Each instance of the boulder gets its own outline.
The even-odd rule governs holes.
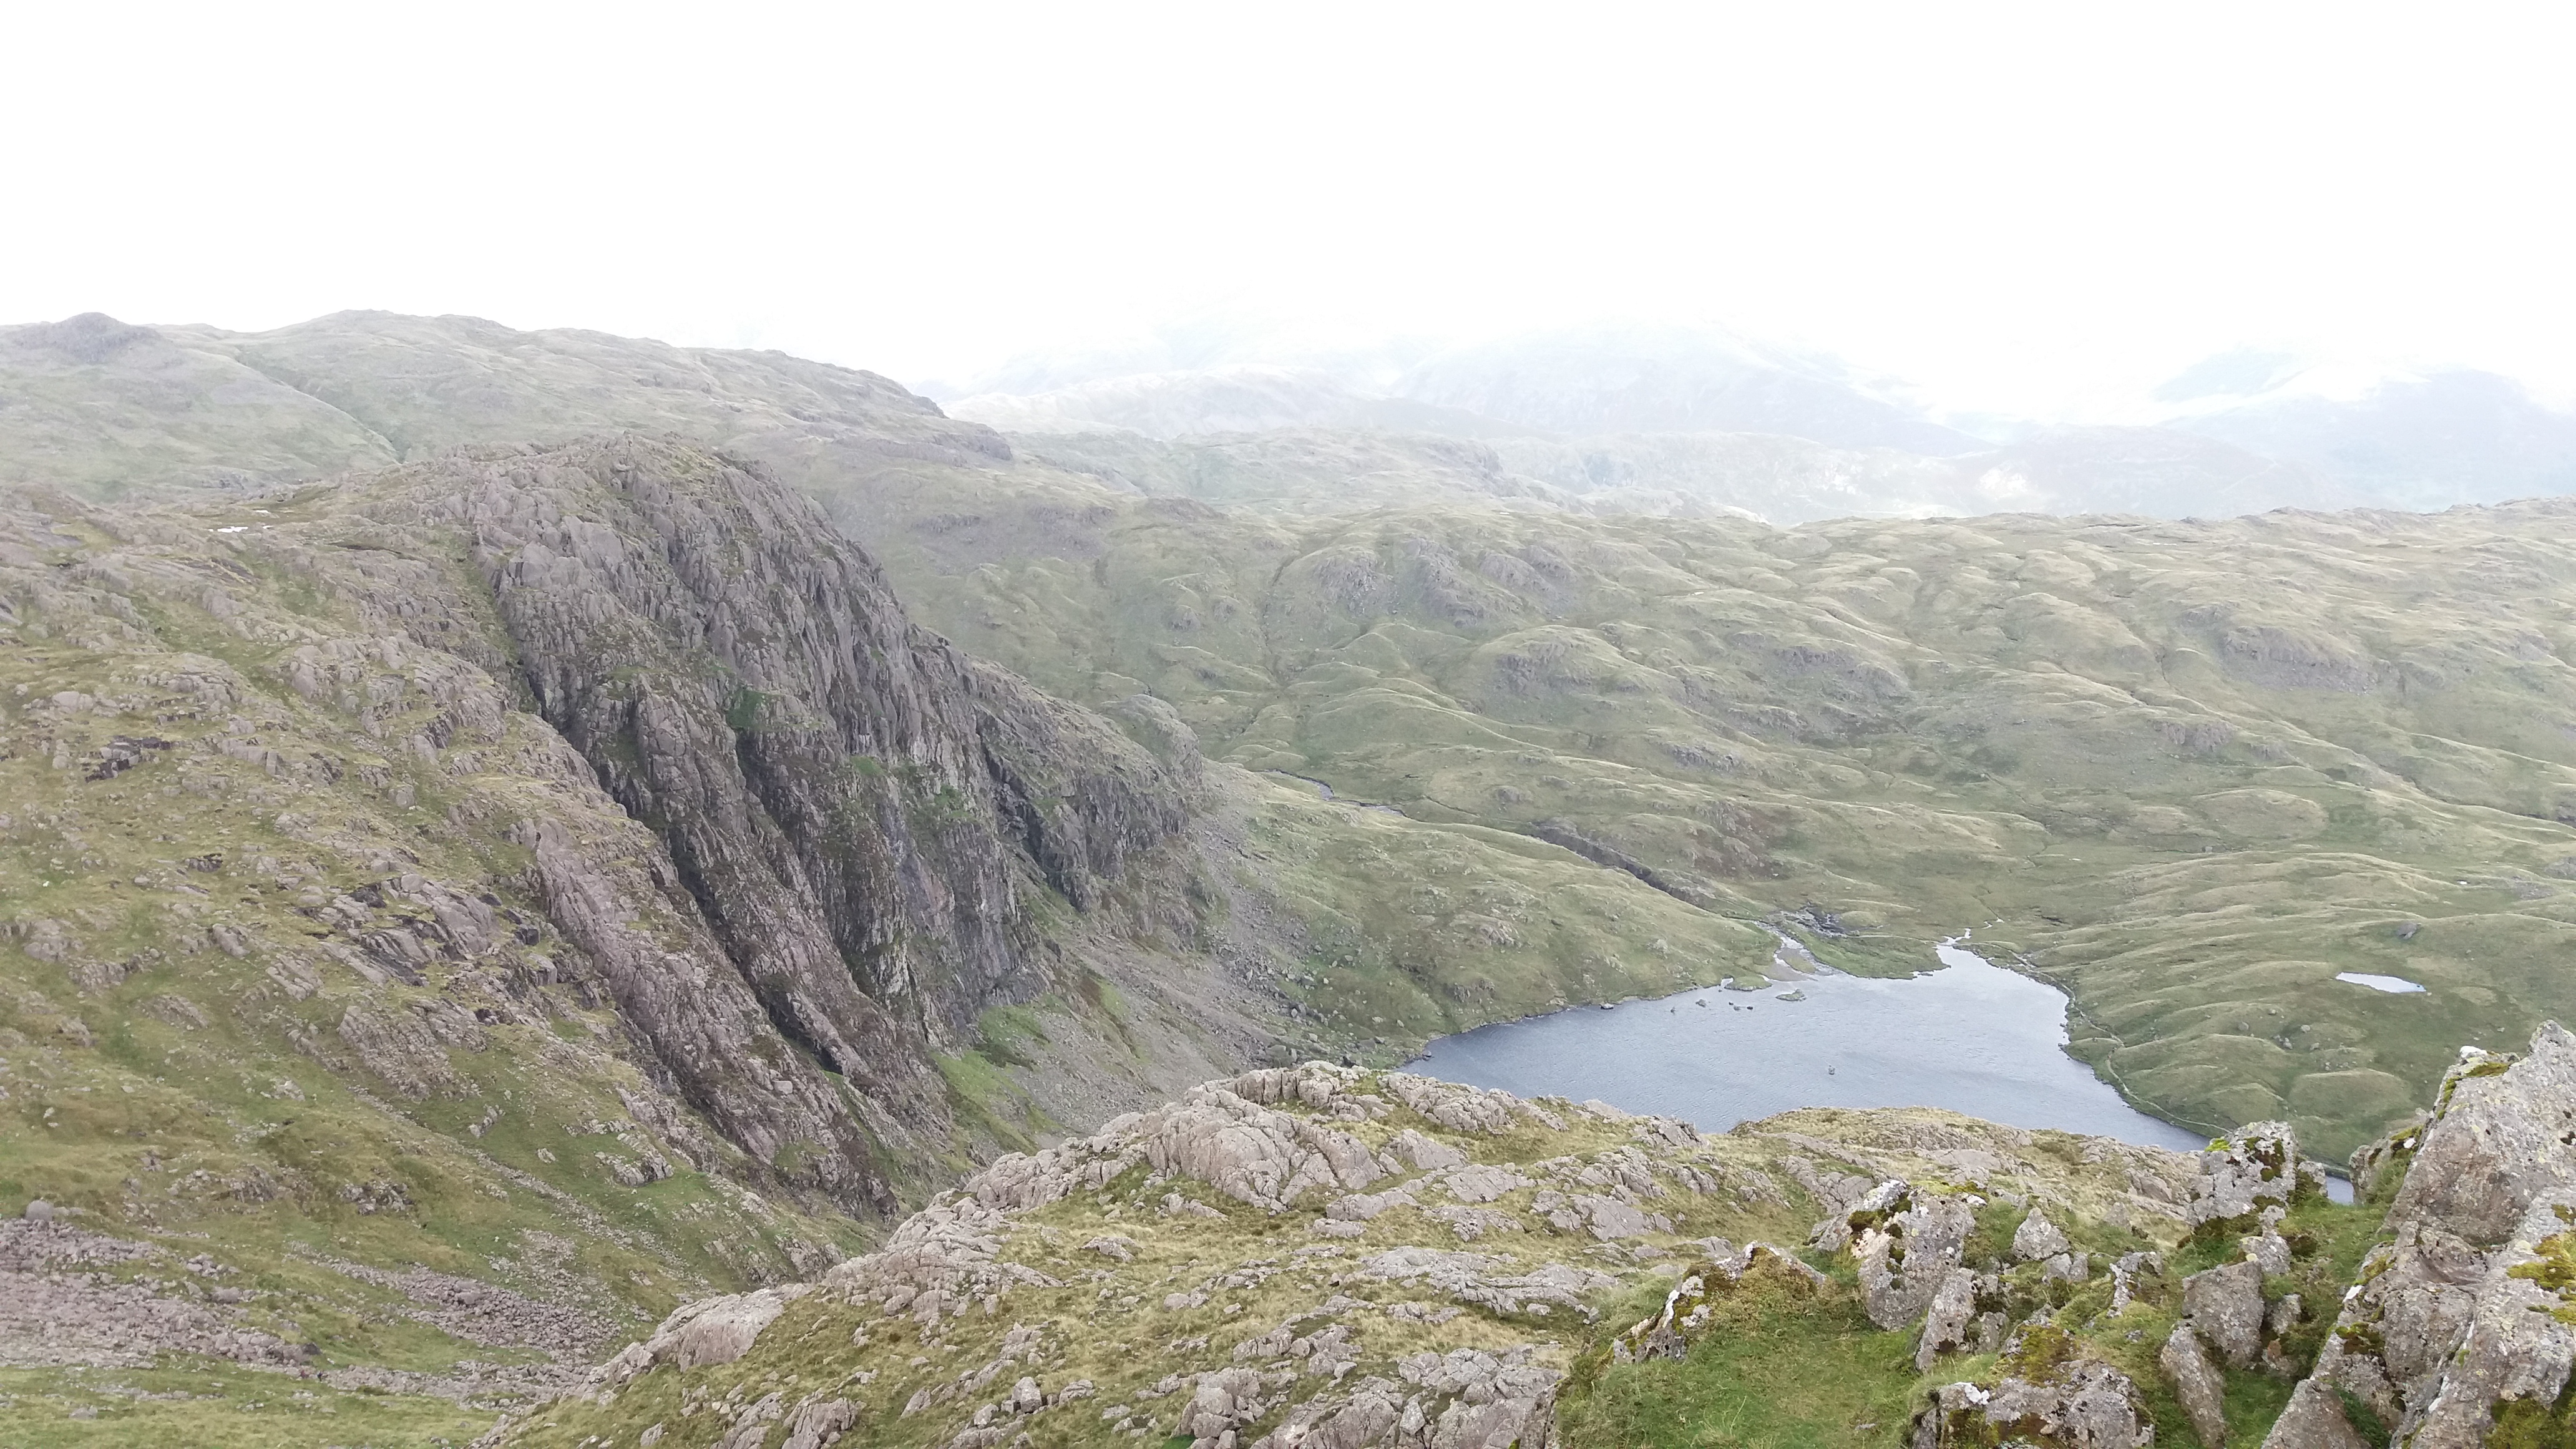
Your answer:
[[[2017,1228],[2013,1237],[2011,1250],[2014,1261],[2026,1263],[2045,1260],[2071,1251],[2072,1245],[2062,1230],[2051,1223],[2041,1210],[2034,1208]]]
[[[2265,1316],[2261,1266],[2251,1262],[2238,1262],[2191,1275],[2183,1281],[2185,1318],[2220,1353],[2231,1367],[2248,1367],[2261,1349]]]
[[[1881,1329],[1899,1329],[1920,1320],[1951,1269],[1959,1267],[1966,1239],[1974,1227],[1973,1210],[1960,1198],[1914,1191],[1908,1184],[1898,1184],[1902,1191],[1885,1195],[1885,1207],[1870,1209],[1882,1196],[1876,1193],[1852,1214],[1856,1233],[1851,1250],[1857,1259],[1865,1312]]]
[[[2255,1216],[2266,1206],[2286,1207],[2297,1188],[2299,1156],[2294,1130],[2285,1122],[2263,1122],[2242,1127],[2232,1139],[2221,1139],[2205,1152],[2184,1213],[2190,1225]]]
[[[2289,1242],[2276,1232],[2268,1231],[2239,1239],[2240,1247],[2247,1259],[2257,1264],[2265,1277],[2285,1276],[2291,1271],[2293,1254]]]
[[[1954,1268],[1942,1279],[1927,1309],[1915,1356],[1917,1373],[1928,1373],[1933,1363],[1942,1355],[1967,1349],[1971,1342],[1976,1314],[1976,1276],[1964,1268]]]
[[[2224,1379],[2188,1323],[2177,1323],[2158,1354],[2158,1365],[2174,1391],[2204,1449],[2225,1449]]]
[[[740,1294],[720,1296],[685,1305],[667,1317],[641,1349],[649,1366],[669,1365],[683,1370],[735,1362],[750,1350],[763,1330],[783,1313],[789,1304],[811,1290],[811,1284],[791,1284]],[[611,1363],[627,1362],[631,1349]]]

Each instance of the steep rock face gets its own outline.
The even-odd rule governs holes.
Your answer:
[[[740,465],[689,448],[622,440],[554,450],[442,461],[386,511],[462,525],[540,712],[592,761],[613,796],[662,834],[718,936],[749,972],[780,1028],[839,1072],[892,1092],[889,1010],[922,1039],[946,1045],[968,1037],[983,1006],[1032,994],[1039,983],[1020,957],[1030,871],[1080,906],[1091,906],[1129,854],[1167,838],[1187,816],[1180,789],[1157,763],[1101,719],[1050,700],[910,625],[871,561],[831,533],[803,498]]]
[[[2434,1120],[2367,1154],[2378,1173],[2412,1154],[2386,1223],[2393,1239],[2368,1259],[2316,1364],[2265,1442],[2274,1449],[2346,1444],[2355,1438],[2347,1407],[2359,1406],[2411,1449],[2461,1449],[2485,1443],[2498,1424],[2517,1418],[2548,1419],[2576,1361],[2569,1283],[2576,1280],[2576,1036],[2549,1022],[2519,1061],[2470,1049],[2445,1080]]]
[[[1131,854],[1165,839],[1186,820],[1186,798],[1168,772],[1104,721],[1046,698],[910,625],[869,559],[831,534],[805,500],[737,463],[677,445],[618,439],[551,449],[483,449],[392,472],[361,506],[375,520],[459,532],[509,648],[478,663],[524,682],[539,713],[583,755],[611,795],[666,845],[677,885],[787,1051],[704,1042],[705,977],[675,989],[570,860],[571,842],[530,827],[551,913],[624,985],[619,1006],[667,1064],[682,1094],[747,1145],[807,1141],[827,1177],[873,1156],[858,1127],[882,1139],[946,1125],[926,1050],[972,1040],[981,1009],[1038,994],[1047,977],[1031,963],[1030,894],[1051,888],[1089,907]],[[857,1089],[858,1113],[802,1060],[807,1055]],[[812,1099],[795,1124],[767,1124],[773,1100]],[[837,1184],[881,1209],[892,1204],[881,1181]],[[421,632],[455,649],[463,632],[423,616]]]

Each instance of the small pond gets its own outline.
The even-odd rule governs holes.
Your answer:
[[[2422,993],[2428,990],[2424,985],[2404,978],[2381,974],[2354,972],[2340,972],[2335,974],[2334,980],[2364,986],[2379,992],[2391,994],[2407,994]]]
[[[1714,988],[1488,1026],[1431,1042],[1409,1070],[1521,1094],[1604,1100],[1628,1110],[1677,1116],[1709,1132],[1798,1107],[1933,1106],[2022,1127],[2053,1128],[2187,1151],[2205,1149],[2208,1138],[2140,1113],[2064,1051],[2067,998],[2040,981],[1994,966],[1954,941],[1937,948],[1943,968],[1906,979],[1866,978],[1824,971],[1748,993]]]

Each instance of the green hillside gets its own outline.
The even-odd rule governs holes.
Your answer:
[[[1572,852],[1713,920],[1781,923],[1853,970],[1917,969],[1935,938],[1961,931],[2074,993],[2073,1048],[2152,1110],[2207,1129],[2285,1114],[2329,1154],[2357,1143],[2410,1104],[2459,1041],[2503,1039],[2570,1005],[2561,926],[2576,847],[2576,719],[2565,662],[2571,596],[2564,506],[2549,501],[2429,515],[2280,513],[2208,523],[2022,516],[1768,528],[1750,521],[1586,516],[1460,441],[1326,430],[1169,444],[1111,434],[1005,441],[866,375],[765,354],[690,351],[584,333],[517,333],[468,320],[351,314],[254,336],[163,331],[328,407],[403,454],[498,437],[546,440],[637,426],[702,435],[803,489],[872,553],[922,622],[1067,699],[1098,705],[1149,692],[1180,713],[1208,758],[1324,783],[1340,798]],[[119,415],[93,451],[133,453],[166,424]],[[2346,969],[2407,976],[2432,990],[2395,997],[2331,979]],[[1428,1011],[1385,1015],[1391,1048],[1444,1022]],[[268,435],[244,412],[239,447]]]

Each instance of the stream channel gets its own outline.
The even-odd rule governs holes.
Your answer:
[[[1710,988],[1492,1025],[1430,1042],[1408,1070],[1512,1093],[1609,1101],[1626,1110],[1680,1117],[1708,1133],[1798,1107],[1932,1106],[2026,1128],[2051,1128],[2185,1151],[2204,1149],[2208,1138],[2141,1113],[2064,1051],[2068,999],[2043,982],[1994,966],[1953,940],[1936,948],[1942,968],[1902,979],[1865,978],[1831,971],[1786,942],[1772,984],[1751,992]]]

